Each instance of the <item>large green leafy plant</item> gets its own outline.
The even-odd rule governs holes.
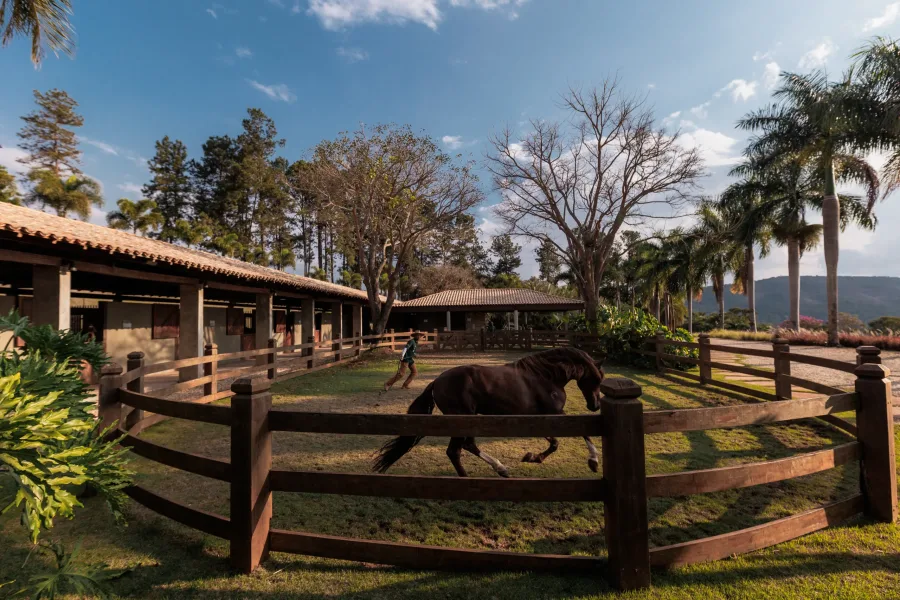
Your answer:
[[[93,414],[92,390],[81,378],[81,366],[85,361],[98,370],[108,361],[101,346],[83,334],[30,324],[27,319],[13,312],[0,319],[0,333],[11,333],[11,338],[0,353],[0,480],[8,480],[0,489],[12,488],[12,497],[0,499],[1,512],[20,511],[20,519],[32,542],[37,544],[42,531],[50,529],[56,517],[72,518],[81,505],[76,492],[88,488],[94,490],[104,497],[117,520],[122,521],[122,508],[126,498],[123,490],[130,484],[131,473],[127,469],[123,450],[107,438]],[[77,591],[87,573],[74,569],[72,558],[55,545],[42,544],[42,548],[56,556],[57,572],[42,575],[45,586],[33,589],[34,597],[49,598],[68,586]],[[17,338],[25,342],[21,348],[14,348],[12,341]]]
[[[598,309],[598,321],[594,328],[600,338],[601,351],[605,353],[608,359],[618,364],[646,368],[655,367],[655,359],[638,353],[648,349],[646,340],[655,336],[659,331],[663,330],[666,340],[693,342],[693,337],[685,329],[679,328],[674,331],[667,329],[653,316],[640,309],[618,308],[603,305]],[[664,346],[664,353],[698,359],[698,350],[679,346]],[[589,331],[590,329],[582,314],[567,317],[567,329],[578,331]],[[675,368],[686,369],[692,365],[686,363],[675,363]]]

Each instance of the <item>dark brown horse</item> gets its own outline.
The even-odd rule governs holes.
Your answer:
[[[504,366],[459,366],[444,372],[428,385],[408,408],[408,414],[431,414],[436,406],[446,415],[563,415],[566,400],[565,385],[575,379],[590,411],[598,411],[600,404],[599,384],[603,381],[602,361],[595,362],[586,352],[571,348],[559,348],[536,353]],[[509,477],[508,469],[497,460],[482,451],[476,446],[474,438],[453,437],[446,451],[459,476],[468,476],[461,463],[461,450],[466,450],[485,461],[501,476]],[[373,464],[373,471],[384,473],[398,460],[412,449],[423,438],[414,436],[401,436],[390,441],[381,448]],[[547,438],[550,446],[540,454],[529,452],[523,457],[522,462],[541,463],[558,448],[557,438]],[[585,437],[590,456],[587,464],[596,473],[599,465],[597,451],[589,437]]]

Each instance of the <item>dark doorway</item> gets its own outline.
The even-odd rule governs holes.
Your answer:
[[[294,337],[295,313],[289,311],[286,315],[286,321],[284,335],[284,346],[291,346],[295,344]]]
[[[451,312],[451,316],[450,323],[452,331],[461,331],[466,329],[466,316],[465,312]]]

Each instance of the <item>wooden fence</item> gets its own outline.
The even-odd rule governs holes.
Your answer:
[[[513,350],[530,351],[537,348],[548,348],[565,346],[578,347],[590,352],[600,347],[600,338],[595,334],[577,332],[550,330],[535,330],[528,328],[517,330],[504,330],[488,331],[484,329],[459,331],[441,330],[434,334],[434,348],[441,350],[470,350],[484,352],[494,350],[506,351]]]
[[[251,572],[273,551],[429,569],[577,570],[604,573],[619,590],[649,586],[651,566],[667,567],[717,559],[770,546],[822,528],[862,512],[886,523],[896,520],[897,505],[889,373],[873,353],[859,366],[803,356],[800,361],[856,373],[855,390],[810,398],[708,408],[643,412],[640,387],[628,379],[612,378],[605,380],[599,414],[566,416],[469,416],[314,413],[272,408],[270,382],[355,359],[366,341],[378,346],[402,344],[404,333],[386,336],[361,336],[335,341],[332,348],[321,349],[312,344],[219,355],[211,348],[207,356],[146,366],[136,354],[129,359],[128,372],[113,364],[102,369],[99,414],[105,423],[125,423],[118,431],[121,443],[143,458],[230,484],[230,518],[188,507],[136,485],[128,490],[129,495],[144,506],[194,529],[229,540],[231,565],[243,572]],[[271,529],[272,495],[274,491],[451,500],[568,502],[604,501],[607,558],[512,553],[394,543]],[[275,431],[325,434],[502,437],[602,437],[602,478],[471,478],[289,471],[272,468],[271,434]],[[669,546],[649,548],[647,497],[676,496],[712,492],[780,481],[830,469],[853,461],[862,461],[861,493],[830,505],[740,531]],[[659,433],[736,427],[809,418],[828,418],[845,411],[856,411],[858,441],[780,460],[706,470],[646,476],[644,436]],[[228,462],[170,449],[137,437],[150,421],[171,417],[219,425],[230,430],[231,456]],[[198,401],[181,401],[143,392],[143,378],[150,373],[203,364],[205,376],[187,384],[210,386]],[[264,357],[267,363],[250,368],[267,377],[248,377],[252,371],[243,371],[227,392],[217,392],[215,383],[226,374],[215,367],[222,359]],[[305,352],[297,369],[275,359],[298,350]],[[706,354],[699,378],[713,384],[709,371],[714,366]],[[788,364],[798,356],[779,349],[777,359]],[[783,363],[775,378],[794,383]],[[328,351],[331,362],[317,364],[316,353]],[[230,406],[209,403],[230,395]],[[176,384],[164,392],[182,391],[191,386]],[[702,341],[701,355],[717,348]],[[657,354],[664,363],[669,358],[658,347]],[[436,342],[450,344],[442,334]]]

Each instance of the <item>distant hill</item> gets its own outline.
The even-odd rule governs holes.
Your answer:
[[[843,276],[839,279],[839,311],[856,315],[866,323],[881,316],[900,316],[900,277],[867,277]],[[787,319],[789,310],[788,277],[783,276],[756,281],[757,320],[761,323],[777,324]],[[827,319],[826,290],[826,276],[801,276],[800,314],[823,319]],[[694,303],[694,310],[702,312],[716,312],[718,308],[711,285],[705,288],[702,301]],[[747,308],[747,300],[745,296],[733,294],[726,288],[725,308]]]

